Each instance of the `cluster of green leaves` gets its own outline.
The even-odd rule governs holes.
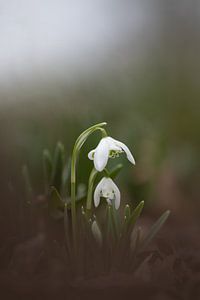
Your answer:
[[[84,240],[89,241],[85,248],[91,247],[91,243],[97,246],[92,246],[97,254],[97,248],[100,254],[104,248],[103,254],[107,254],[102,258],[109,257],[109,268],[120,268],[121,257],[125,255],[127,259],[126,260],[130,268],[134,269],[137,264],[136,255],[144,250],[162,227],[169,215],[169,211],[164,212],[159,219],[155,222],[147,233],[143,233],[142,229],[138,226],[137,222],[142,212],[144,205],[144,201],[141,201],[133,210],[127,203],[123,209],[122,204],[119,210],[115,210],[114,206],[110,205],[104,200],[102,207],[97,210],[92,209],[88,214],[87,207],[85,207],[86,199],[86,192],[82,185],[79,185],[77,191],[77,212],[79,216],[78,221],[78,230],[77,235],[81,235],[78,239],[83,248],[83,236],[88,237]],[[64,219],[64,227],[68,251],[73,256],[72,251],[71,228],[70,224],[71,216],[71,203],[69,194],[70,180],[70,159],[66,161],[64,145],[58,141],[53,155],[47,150],[43,151],[44,190],[44,195],[48,208],[49,216],[56,220],[60,219]],[[26,189],[27,201],[29,204],[33,199],[33,191],[27,166],[23,166],[23,175]],[[114,179],[119,173],[122,168],[122,164],[118,164],[114,169],[110,170],[105,169],[105,175]],[[95,173],[90,173],[94,176],[100,176]],[[83,253],[87,249],[82,249]],[[95,226],[92,225],[95,220]],[[95,190],[93,186],[92,191]]]
[[[69,164],[66,163],[64,145],[60,142],[58,142],[55,149],[54,155],[52,156],[49,150],[45,149],[43,152],[43,162],[44,180],[45,194],[48,195],[52,186],[56,188],[56,189],[63,197],[67,196],[67,192],[66,188],[69,176]]]
[[[61,142],[58,142],[52,155],[48,149],[44,149],[42,158],[43,166],[43,180],[44,190],[42,193],[46,200],[46,203],[48,207],[49,215],[55,219],[59,219],[64,217],[64,211],[66,204],[69,209],[71,205],[70,201],[69,192],[70,186],[69,182],[70,176],[70,159],[67,160],[65,154],[66,152],[64,146]],[[34,188],[31,181],[29,172],[28,168],[25,164],[22,169],[22,174],[24,179],[26,203],[31,204],[34,198]],[[83,201],[86,195],[85,190],[85,186],[80,184],[77,190],[77,201]]]
[[[138,255],[146,249],[146,248],[159,231],[166,221],[171,211],[165,211],[151,227],[147,232],[143,232],[142,228],[137,223],[144,207],[144,201],[141,201],[133,210],[128,204],[123,208],[116,210],[113,205],[106,204],[106,214],[94,216],[89,219],[85,218],[86,213],[82,207],[82,216],[88,224],[87,229],[91,230],[94,220],[96,229],[92,231],[93,237],[100,251],[104,249],[105,257],[109,257],[109,269],[115,268],[119,270],[126,269],[135,270],[139,266],[142,261],[138,259]],[[102,209],[104,212],[105,208]]]

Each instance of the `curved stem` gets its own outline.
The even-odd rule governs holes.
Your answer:
[[[102,134],[102,138],[107,137],[108,136],[106,130],[100,127],[98,129],[100,130]]]
[[[87,215],[89,215],[92,207],[92,200],[94,184],[96,177],[98,173],[98,172],[94,167],[92,171],[91,171],[88,183],[88,190],[86,204],[86,211]]]
[[[77,159],[81,148],[89,136],[89,135],[93,133],[94,131],[99,130],[102,132],[102,136],[105,137],[105,135],[107,135],[106,131],[102,128],[101,127],[106,125],[108,123],[104,122],[95,125],[85,130],[77,139],[74,146],[72,154],[71,169],[71,204],[72,224],[72,228],[74,240],[75,240],[76,232],[76,169]]]

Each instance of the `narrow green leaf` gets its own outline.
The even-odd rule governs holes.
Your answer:
[[[118,164],[117,166],[112,169],[109,173],[109,177],[113,179],[115,179],[120,172],[123,167],[123,165],[122,164]]]
[[[24,180],[25,186],[26,198],[27,204],[31,204],[32,203],[33,195],[33,191],[30,178],[28,167],[25,164],[22,168],[22,175]]]
[[[131,214],[130,206],[127,204],[124,209],[124,217],[123,215],[124,219],[122,231],[122,236],[126,231],[127,233],[127,230]]]
[[[77,188],[77,192],[76,201],[78,201],[86,197],[86,185],[82,183],[80,183]]]
[[[99,246],[102,246],[102,243],[103,239],[101,230],[99,226],[99,225],[96,220],[94,220],[91,225],[91,230],[94,238]]]
[[[130,207],[128,204],[125,206],[124,213],[124,217],[127,222],[129,220],[131,215]]]
[[[131,234],[130,247],[132,252],[136,252],[140,243],[141,237],[141,227],[139,227],[135,229],[136,228],[134,228]]]
[[[68,192],[70,175],[71,163],[71,159],[70,157],[64,167],[62,175],[62,186],[61,188],[62,194],[65,198],[66,197]]]
[[[110,205],[107,205],[107,215],[106,213],[107,217],[107,239],[109,242],[110,237],[113,238],[114,238],[115,234],[114,226],[113,226],[114,224],[113,223],[112,208]]]
[[[64,167],[64,159],[65,155],[64,148],[63,144],[60,142],[58,142],[56,148],[53,163],[52,177],[51,181],[51,185],[55,187],[59,191],[61,190],[62,178],[63,171]]]
[[[168,209],[167,211],[163,213],[159,219],[154,223],[147,234],[144,238],[142,242],[141,248],[145,248],[148,245],[158,232],[166,221],[169,216],[170,212]]]
[[[141,201],[134,210],[129,219],[128,223],[129,227],[130,225],[132,229],[133,228],[136,222],[141,214],[142,211],[144,206],[144,201]]]
[[[94,167],[92,171],[91,171],[88,183],[88,188],[87,197],[86,204],[86,208],[88,212],[91,211],[92,205],[93,194],[94,184],[96,178],[98,174],[98,172]]]
[[[92,222],[91,218],[88,218],[87,213],[82,205],[81,210],[81,220],[83,221],[84,227],[87,231],[88,230],[91,228],[91,224]]]
[[[46,194],[47,194],[49,190],[50,184],[52,173],[52,158],[50,153],[49,150],[45,149],[43,152],[43,170],[44,174],[45,190]]]
[[[82,203],[82,206],[85,202],[86,194],[81,197],[79,198],[76,198],[76,205],[81,205]],[[69,209],[70,211],[71,207],[71,200],[69,199],[67,199],[67,209]]]
[[[48,207],[49,213],[54,219],[58,219],[63,218],[64,214],[64,212],[65,204],[56,188],[55,187],[51,187],[50,198],[49,196],[48,203]]]
[[[117,238],[117,240],[120,236],[120,230],[121,226],[120,221],[119,210],[116,210],[114,203],[113,201],[112,206],[112,215],[114,230],[115,234]]]

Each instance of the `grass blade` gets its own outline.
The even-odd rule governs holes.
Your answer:
[[[52,158],[50,153],[49,150],[45,149],[43,152],[43,165],[44,175],[45,189],[45,193],[48,194],[49,190],[50,184],[52,173]]]
[[[128,226],[132,228],[131,229],[133,228],[136,222],[141,214],[142,211],[144,206],[144,201],[141,201],[134,210],[130,217],[128,221]]]
[[[68,193],[68,190],[70,190],[70,179],[71,163],[71,158],[69,158],[65,164],[62,175],[62,183],[61,192],[63,197],[66,197]]]
[[[145,248],[148,245],[158,232],[166,221],[169,216],[170,212],[168,209],[167,211],[163,213],[159,219],[154,223],[147,234],[144,238],[142,242],[141,248]]]
[[[33,189],[31,183],[29,172],[27,165],[24,165],[22,168],[22,175],[24,180],[25,186],[26,198],[27,204],[31,204],[32,203],[33,195]]]
[[[55,154],[53,162],[53,166],[52,175],[51,185],[54,186],[59,192],[61,189],[62,181],[62,177],[64,166],[64,156],[65,158],[64,151],[64,147],[62,143],[60,142],[58,142],[56,147]]]
[[[122,164],[118,164],[117,166],[112,169],[109,173],[109,177],[113,179],[115,179],[120,172],[123,167],[123,165]]]
[[[107,241],[111,240],[109,239],[113,240],[115,236],[115,231],[113,221],[113,217],[112,213],[113,214],[111,205],[107,205],[107,214],[106,212],[107,219],[106,217],[107,221]]]
[[[58,219],[63,218],[64,214],[64,212],[65,204],[60,195],[55,187],[52,187],[51,190],[50,196],[48,200],[48,207],[49,213],[54,219]]]

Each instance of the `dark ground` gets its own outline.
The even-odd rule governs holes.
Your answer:
[[[87,277],[83,277],[73,278],[69,276],[68,270],[68,266],[65,261],[65,256],[62,246],[62,223],[53,224],[48,222],[46,214],[39,215],[38,212],[34,223],[36,227],[33,234],[30,234],[30,215],[27,214],[23,224],[23,228],[20,229],[20,225],[16,218],[12,218],[12,214],[5,211],[4,218],[1,216],[0,271],[0,289],[1,299],[35,299],[108,299],[112,298],[119,299],[150,299],[154,300],[181,299],[200,299],[200,254],[199,221],[192,218],[188,218],[183,216],[179,217],[176,211],[172,212],[171,216],[154,241],[146,251],[140,255],[145,257],[144,261],[135,273],[121,272],[112,272],[105,274],[88,275]],[[155,220],[154,214],[150,213],[142,218],[142,225],[151,223]],[[122,259],[126,262],[126,256]],[[36,217],[32,214],[32,218]]]

